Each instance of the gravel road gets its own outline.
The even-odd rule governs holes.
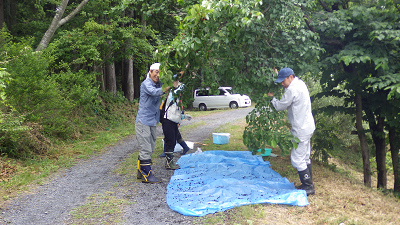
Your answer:
[[[164,158],[155,158],[152,169],[157,177],[162,179],[163,183],[153,184],[146,184],[136,181],[136,170],[128,175],[119,175],[113,171],[117,168],[119,164],[137,150],[136,136],[130,136],[109,147],[103,154],[94,156],[87,160],[82,160],[72,167],[58,173],[47,182],[34,189],[31,193],[23,195],[11,201],[2,211],[0,219],[0,224],[16,224],[20,225],[35,224],[79,224],[71,215],[71,211],[87,203],[90,196],[96,194],[112,193],[116,198],[127,200],[130,204],[126,204],[125,210],[119,224],[163,225],[174,224],[192,224],[194,217],[184,216],[170,209],[166,203],[166,188],[174,171],[164,169]],[[194,118],[190,121],[184,120],[181,125],[183,127],[193,123],[204,121],[203,125],[181,133],[186,141],[201,142],[210,137],[215,128],[245,117],[253,108],[242,108],[234,110],[226,110],[219,113]],[[104,221],[92,221],[92,224],[103,224]],[[162,136],[161,126],[158,126],[158,134]],[[195,152],[196,144],[194,149],[188,153]],[[178,160],[179,154],[175,154]]]

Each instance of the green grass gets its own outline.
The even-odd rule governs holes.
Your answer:
[[[186,130],[191,130],[203,125],[205,125],[205,122],[203,121],[198,121],[200,122],[196,122],[185,126],[183,126],[179,128],[181,132],[188,131]]]
[[[127,124],[127,123],[108,130],[103,130],[84,136],[79,140],[60,142],[54,144],[52,149],[46,155],[40,156],[36,156],[26,160],[20,160],[3,158],[1,163],[16,167],[16,172],[11,175],[7,182],[0,182],[0,195],[5,196],[0,201],[0,205],[4,203],[4,201],[15,196],[21,191],[27,190],[30,184],[42,184],[47,177],[60,169],[70,167],[74,165],[76,159],[88,159],[91,155],[102,153],[106,147],[114,144],[123,138],[134,133],[134,124]]]
[[[115,196],[113,196],[114,192],[107,192],[103,194],[94,194],[87,198],[88,202],[85,204],[71,211],[72,220],[72,224],[118,224],[123,222],[121,219],[126,205],[130,203],[125,199],[120,199]]]

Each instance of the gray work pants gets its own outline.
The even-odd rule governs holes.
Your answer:
[[[156,126],[151,126],[143,125],[139,120],[135,125],[136,138],[137,138],[139,149],[139,160],[143,161],[144,160],[151,160],[151,154],[154,152],[155,148],[155,143],[157,135],[156,134]]]

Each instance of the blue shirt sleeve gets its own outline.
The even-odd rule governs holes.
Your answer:
[[[160,97],[163,93],[162,88],[162,83],[158,82],[159,83],[155,83],[149,78],[142,82],[140,89],[139,107],[136,119],[136,122],[140,121],[143,124],[149,126],[155,126],[159,123],[160,111],[159,107],[161,103],[160,101]]]

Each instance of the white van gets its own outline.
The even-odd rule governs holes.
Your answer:
[[[197,108],[201,111],[206,111],[207,109],[224,108],[230,107],[232,109],[240,107],[247,107],[251,105],[251,100],[248,95],[232,94],[232,87],[219,87],[219,95],[209,95],[209,88],[203,89],[196,89],[194,92],[194,98],[193,107]]]

